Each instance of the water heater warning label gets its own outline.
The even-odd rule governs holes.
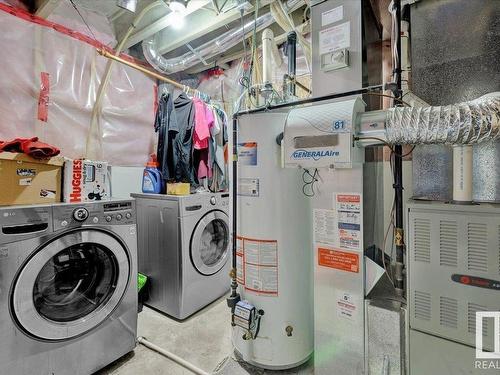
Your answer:
[[[249,178],[239,178],[238,181],[238,188],[237,193],[241,196],[258,197],[260,188],[259,187],[259,179]]]
[[[356,273],[359,273],[359,255],[354,253],[341,251],[333,249],[318,247],[318,265],[326,267],[333,268],[344,271]]]
[[[361,250],[362,230],[361,223],[362,225],[362,198],[360,194],[342,194],[338,193],[334,195],[335,205],[337,212],[339,247],[344,249]]]
[[[263,240],[239,237],[237,239],[237,278],[239,283],[245,287],[245,290],[257,294],[276,296],[278,295],[278,249],[276,240]]]

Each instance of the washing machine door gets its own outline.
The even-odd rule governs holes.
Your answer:
[[[40,339],[54,341],[67,340],[82,335],[96,327],[106,319],[118,305],[127,287],[130,277],[130,265],[127,251],[117,239],[107,232],[89,229],[82,229],[66,234],[42,246],[25,262],[16,279],[12,291],[12,309],[19,326],[30,335]]]
[[[224,212],[215,210],[206,214],[197,224],[192,235],[190,250],[192,262],[196,269],[203,275],[211,275],[216,273],[222,269],[228,259],[229,236],[230,236],[228,216]]]

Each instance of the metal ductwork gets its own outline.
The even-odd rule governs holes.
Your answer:
[[[195,65],[201,61],[222,53],[241,42],[242,38],[254,29],[254,19],[244,25],[230,30],[215,39],[205,43],[194,50],[186,53],[180,56],[167,59],[163,55],[158,52],[158,33],[142,42],[143,53],[147,61],[157,70],[165,74],[170,74],[185,70]],[[270,12],[257,18],[256,23],[256,27],[258,31],[263,29],[276,22]],[[296,6],[303,0],[288,0],[285,6],[288,11],[292,10]]]
[[[445,106],[435,106],[418,108],[412,107],[397,107],[389,110],[386,119],[386,131],[387,141],[392,144],[432,144],[467,145],[479,143],[488,140],[500,140],[500,92],[496,92],[471,101]]]

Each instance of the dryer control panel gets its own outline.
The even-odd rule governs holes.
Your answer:
[[[54,229],[57,230],[85,225],[128,225],[136,223],[135,210],[135,201],[118,201],[96,202],[81,204],[64,204],[53,207],[53,215]]]

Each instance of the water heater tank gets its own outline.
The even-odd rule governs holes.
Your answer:
[[[263,113],[239,117],[238,154],[238,206],[237,275],[241,299],[249,302],[245,306],[252,306],[263,314],[260,319],[256,337],[248,338],[243,327],[233,326],[233,344],[245,361],[259,367],[269,369],[284,369],[296,367],[309,359],[313,351],[313,310],[311,212],[308,199],[303,192],[302,170],[295,168],[281,168],[281,149],[276,140],[278,135],[283,132],[287,113]]]

